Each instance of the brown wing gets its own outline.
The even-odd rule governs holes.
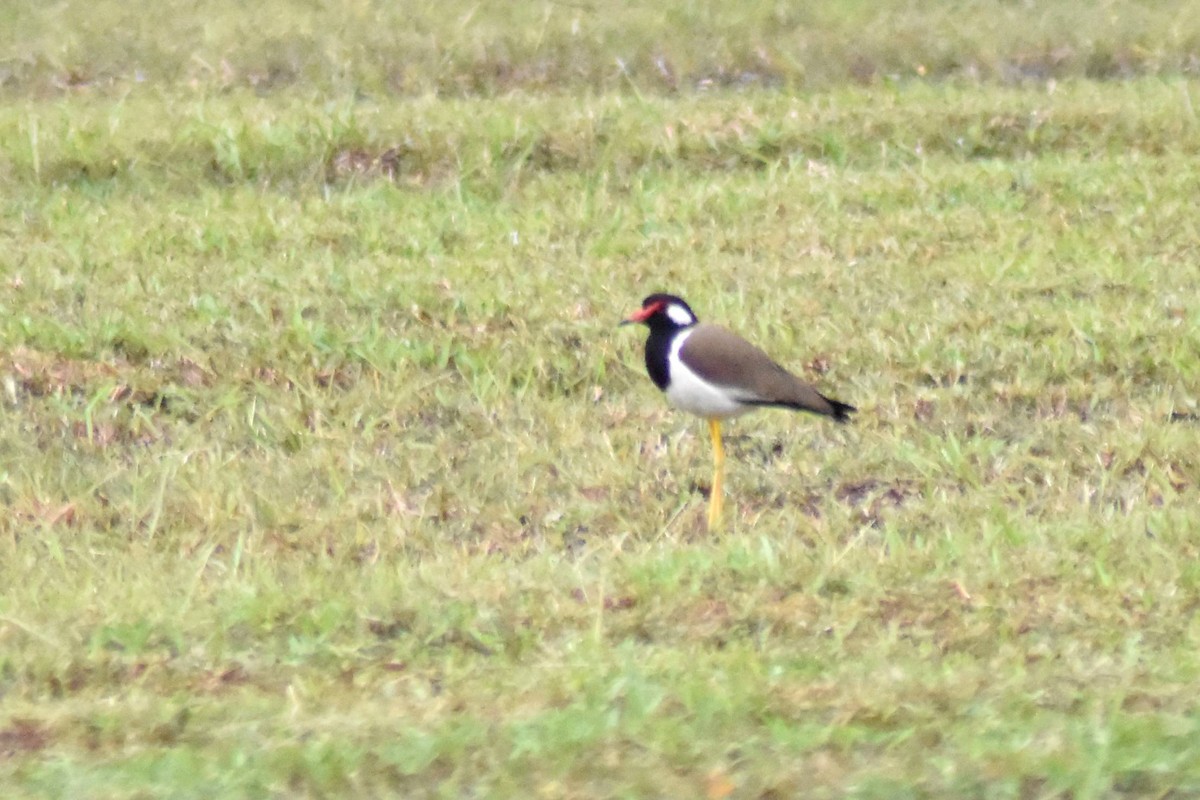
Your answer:
[[[680,356],[694,372],[706,381],[735,391],[737,399],[745,403],[783,406],[830,416],[843,421],[854,407],[823,396],[813,387],[785,370],[759,348],[720,326],[703,323],[695,326],[680,351]]]

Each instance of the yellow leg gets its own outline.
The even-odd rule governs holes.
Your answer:
[[[710,505],[708,519],[708,526],[710,531],[714,530],[719,526],[723,503],[723,481],[724,453],[721,434],[720,421],[716,419],[710,419],[709,424],[714,456],[714,475],[710,495]]]

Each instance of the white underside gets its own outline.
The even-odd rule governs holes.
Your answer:
[[[666,394],[669,401],[677,408],[702,417],[712,419],[723,419],[732,417],[751,411],[755,406],[741,404],[736,401],[734,392],[727,388],[721,388],[706,382],[686,366],[679,357],[679,351],[693,331],[686,330],[675,337],[669,356],[670,381]]]

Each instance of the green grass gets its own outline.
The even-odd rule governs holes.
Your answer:
[[[788,27],[768,22],[787,8],[675,5],[658,12],[552,5],[413,8],[409,27],[368,6],[266,6],[138,16],[116,4],[11,9],[0,150],[0,778],[6,796],[135,797],[1185,797],[1200,794],[1200,454],[1200,228],[1195,211],[1200,169],[1190,5],[1100,4],[1073,17],[1063,5],[831,5]],[[658,289],[681,292],[703,318],[725,322],[860,411],[853,427],[768,411],[730,425],[725,531],[704,530],[710,453],[703,424],[669,409],[641,369],[642,333],[615,324]],[[782,69],[750,87],[692,91],[707,70],[748,63],[761,39]],[[520,66],[547,47],[576,61],[550,63],[544,79],[483,80],[495,47]],[[1049,82],[1004,73],[1031,41],[1046,52],[1070,45]],[[1124,81],[1087,65],[1102,52],[1141,53]],[[691,83],[656,84],[645,57],[670,53]],[[273,83],[246,77],[283,51],[295,68]],[[384,77],[404,38],[412,37],[405,82]],[[569,44],[572,14],[594,21],[587,48]],[[936,62],[921,43],[936,40],[952,56]],[[128,22],[106,38],[100,19]]]
[[[754,0],[738,3],[708,0],[654,4],[627,0],[554,0],[550,2],[428,2],[382,3],[365,0],[275,0],[257,3],[210,0],[200,8],[182,0],[137,5],[116,0],[68,0],[52,4],[12,3],[0,11],[0,92],[24,96],[78,89],[166,86],[173,93],[246,86],[268,94],[285,87],[314,86],[343,93],[485,95],[517,89],[537,92],[576,89],[664,92],[761,87],[825,88],[849,82],[869,84],[916,77],[1017,82],[1074,77],[1106,79],[1195,72],[1200,64],[1200,3],[1195,0],[1102,0],[1092,3],[977,0],[928,2],[842,0],[808,4]]]

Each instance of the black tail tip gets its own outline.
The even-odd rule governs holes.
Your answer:
[[[839,401],[826,398],[832,408],[832,416],[834,420],[840,423],[845,423],[850,421],[850,414],[857,412],[857,408],[849,404]]]

